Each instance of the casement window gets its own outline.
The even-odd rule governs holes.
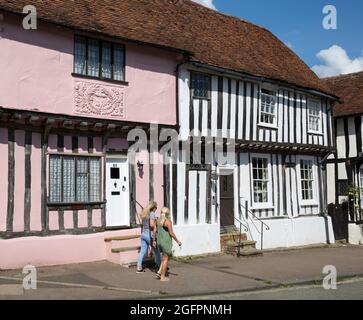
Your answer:
[[[276,127],[277,125],[277,102],[276,93],[272,91],[265,89],[261,89],[260,107],[259,124],[262,125],[272,126]]]
[[[313,188],[314,180],[313,165],[313,161],[311,160],[300,160],[300,168],[301,184],[301,188],[302,200],[313,200],[314,198],[314,192]]]
[[[66,156],[50,155],[49,162],[49,203],[62,203],[66,204],[79,203],[92,203],[101,201],[101,169],[100,165],[101,161],[99,157],[73,156]]]
[[[298,157],[297,160],[298,185],[299,193],[299,198],[302,206],[318,206],[317,185],[317,176],[318,174],[316,165],[313,157]]]
[[[191,76],[191,86],[192,94],[193,98],[198,99],[210,99],[211,83],[211,79],[208,75],[200,73],[192,73]]]
[[[75,37],[74,58],[74,74],[88,76],[103,79],[121,81],[125,81],[125,49],[123,45],[108,42],[84,37],[77,36]]]
[[[270,205],[271,185],[270,165],[268,157],[263,157],[257,156],[252,158],[252,181],[253,199],[254,207],[265,207]]]
[[[321,106],[319,101],[310,99],[308,102],[308,106],[309,124],[309,131],[315,133],[321,133]]]

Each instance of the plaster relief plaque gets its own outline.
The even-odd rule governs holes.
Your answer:
[[[78,113],[90,115],[107,116],[112,116],[121,118],[125,118],[124,92],[123,88],[116,87],[87,82],[76,82],[75,87],[75,112]]]

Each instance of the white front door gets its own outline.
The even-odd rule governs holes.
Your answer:
[[[106,198],[107,202],[106,207],[106,227],[117,227],[130,226],[130,201],[129,178],[128,158],[106,158]]]

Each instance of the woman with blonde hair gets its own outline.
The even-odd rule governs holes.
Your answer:
[[[142,227],[141,238],[141,249],[137,259],[137,273],[141,273],[145,272],[142,264],[144,258],[148,251],[151,244],[154,255],[156,265],[160,268],[161,262],[161,258],[160,253],[156,245],[156,217],[157,203],[154,201],[150,201],[148,205],[144,208],[139,216],[139,221],[140,219]]]
[[[169,278],[165,276],[167,272],[169,259],[172,254],[172,238],[177,242],[180,247],[182,244],[177,238],[173,230],[172,222],[170,218],[170,211],[167,207],[162,208],[160,217],[157,223],[157,245],[162,255],[162,261],[159,270],[157,274],[161,281],[169,281]]]

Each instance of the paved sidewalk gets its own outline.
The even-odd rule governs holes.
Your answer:
[[[186,297],[258,290],[317,281],[321,282],[324,276],[322,272],[324,266],[333,265],[337,268],[338,278],[343,278],[359,276],[363,277],[363,246],[343,246],[331,248],[319,248],[265,253],[262,257],[246,258],[239,258],[223,255],[210,257],[182,262],[178,261],[171,261],[171,282],[165,283],[156,280],[154,272],[149,271],[140,275],[135,273],[135,269],[126,269],[108,262],[100,262],[72,265],[38,268],[38,289],[21,293],[22,271],[0,271],[0,299],[151,299],[170,298],[180,296]]]

